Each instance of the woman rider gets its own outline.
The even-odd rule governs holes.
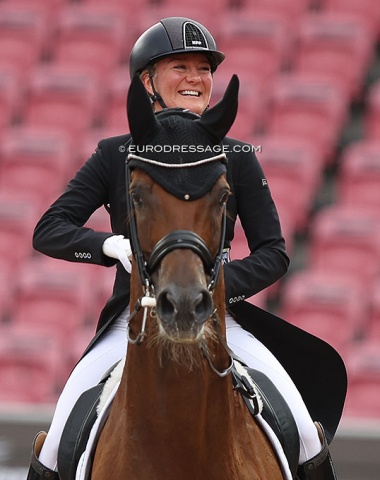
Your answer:
[[[130,245],[123,228],[126,210],[124,169],[130,134],[101,140],[97,149],[69,183],[67,189],[52,205],[42,217],[36,226],[33,239],[34,248],[49,256],[75,262],[92,263],[107,266],[118,264],[113,293],[100,315],[96,335],[71,374],[58,401],[48,434],[41,432],[35,440],[28,480],[57,479],[57,452],[63,428],[74,404],[82,393],[98,383],[108,369],[124,356],[126,351],[126,327],[129,317]],[[224,269],[227,308],[244,300],[272,284],[286,273],[289,262],[276,209],[261,167],[252,150],[244,143],[227,137],[224,142],[228,150],[227,178],[233,192],[227,206],[229,213],[225,246],[228,251],[233,235],[235,220],[239,216],[251,252],[246,258],[230,261],[227,255]],[[184,108],[201,115],[208,106],[212,89],[213,75],[225,55],[217,50],[215,42],[209,31],[196,21],[179,17],[172,17],[162,20],[142,34],[133,47],[130,57],[130,76],[139,75],[151,98],[153,110],[157,112],[167,108]],[[227,315],[227,340],[231,349],[251,367],[261,371],[267,375],[286,399],[294,415],[300,438],[299,478],[312,480],[335,478],[322,429],[313,422],[299,392],[288,374],[268,349],[250,333],[243,329],[232,316]],[[112,233],[96,232],[83,226],[91,215],[104,204],[111,217]],[[310,465],[319,467],[310,469]]]

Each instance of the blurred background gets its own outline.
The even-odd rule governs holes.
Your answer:
[[[250,300],[329,342],[343,355],[349,374],[349,389],[344,415],[332,448],[339,480],[371,480],[380,478],[380,47],[380,11],[378,0],[205,0],[0,0],[0,480],[25,479],[33,434],[49,424],[59,392],[94,331],[99,312],[112,290],[114,270],[95,266],[71,264],[41,256],[32,250],[31,239],[35,223],[95,148],[100,138],[129,132],[124,105],[129,84],[128,60],[130,49],[139,35],[147,28],[166,16],[187,16],[207,26],[227,58],[215,74],[212,103],[220,98],[233,72],[241,79],[240,108],[230,135],[254,144],[266,175],[279,212],[292,264],[287,277]],[[86,226],[103,231],[110,230],[107,214],[99,209]],[[232,257],[237,258],[248,252],[243,233],[239,229],[233,243]]]

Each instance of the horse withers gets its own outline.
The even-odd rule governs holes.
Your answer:
[[[128,350],[120,384],[96,448],[93,463],[91,480],[101,480],[105,478],[143,480],[161,479],[170,480],[222,480],[283,479],[279,462],[270,442],[260,426],[249,412],[240,394],[233,389],[231,378],[231,356],[225,341],[225,300],[222,270],[222,253],[226,204],[230,191],[225,175],[225,154],[218,147],[234,121],[237,110],[238,78],[233,77],[222,100],[199,118],[190,112],[174,109],[155,115],[143,86],[138,78],[133,81],[128,96],[128,116],[133,141],[127,161],[127,183],[129,203],[129,227],[134,257],[131,281],[131,318],[128,328]]]

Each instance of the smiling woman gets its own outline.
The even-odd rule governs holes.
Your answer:
[[[165,103],[168,108],[175,108],[180,104],[182,108],[188,109],[198,114],[202,114],[209,104],[212,87],[212,76],[210,63],[206,55],[198,53],[184,53],[170,56],[158,62],[151,76],[147,69],[142,73],[141,77],[145,87],[150,94],[154,95],[154,89],[159,92],[162,98],[165,98]],[[162,107],[158,102],[153,106],[156,111],[162,110]]]

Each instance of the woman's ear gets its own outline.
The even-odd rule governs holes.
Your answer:
[[[144,86],[150,95],[153,95],[153,91],[151,79],[149,74],[146,70],[141,76],[141,79]]]

